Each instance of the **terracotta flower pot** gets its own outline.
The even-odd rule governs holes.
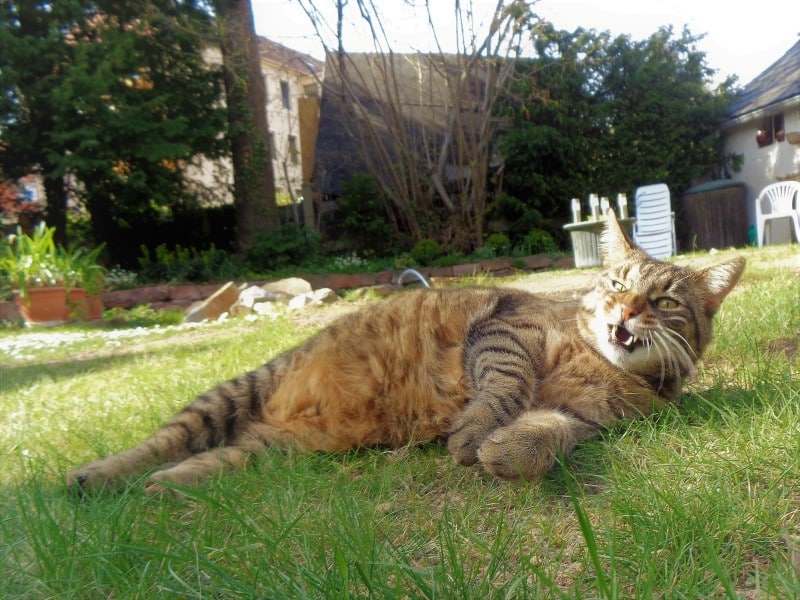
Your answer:
[[[102,303],[100,294],[87,295],[83,289],[67,289],[63,287],[34,287],[28,289],[28,297],[26,301],[16,290],[12,292],[15,302],[20,313],[28,324],[47,325],[56,325],[71,320],[94,320],[102,317]]]

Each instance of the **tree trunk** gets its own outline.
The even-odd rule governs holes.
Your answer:
[[[66,211],[67,201],[67,190],[63,174],[55,177],[49,176],[45,173],[43,180],[43,185],[47,204],[46,211],[46,221],[48,226],[57,228],[54,235],[55,241],[62,245],[66,245],[68,241],[67,234]]]
[[[269,133],[266,110],[266,89],[261,67],[258,41],[255,33],[250,0],[214,0],[220,34],[234,178],[234,204],[236,208],[237,240],[239,251],[244,253],[252,247],[257,232],[275,229],[279,224],[275,192],[274,175],[269,146]]]

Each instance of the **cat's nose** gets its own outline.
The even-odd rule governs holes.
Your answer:
[[[623,304],[621,308],[621,317],[624,322],[638,315],[640,311],[635,307],[627,304]]]
[[[623,322],[628,320],[640,314],[645,309],[645,303],[643,297],[636,295],[632,295],[623,299],[621,303],[621,317]]]

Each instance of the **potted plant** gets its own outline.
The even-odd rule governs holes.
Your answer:
[[[18,227],[15,233],[0,242],[0,272],[4,272],[13,290],[14,300],[27,323],[46,324],[60,323],[71,319],[98,319],[102,314],[102,304],[100,300],[104,271],[97,261],[103,245],[90,251],[79,248],[64,248],[54,242],[54,228],[48,228],[41,222],[29,236]]]

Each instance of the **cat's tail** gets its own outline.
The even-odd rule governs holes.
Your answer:
[[[290,351],[277,357],[259,368],[220,384],[196,398],[146,440],[133,448],[75,469],[67,475],[67,485],[83,489],[118,485],[121,480],[135,476],[160,466],[168,467],[151,475],[148,485],[153,492],[164,480],[187,485],[197,485],[211,474],[227,467],[243,465],[251,454],[262,452],[266,445],[274,441],[281,441],[279,431],[273,436],[261,418],[263,408],[279,385],[289,367],[294,352]]]

